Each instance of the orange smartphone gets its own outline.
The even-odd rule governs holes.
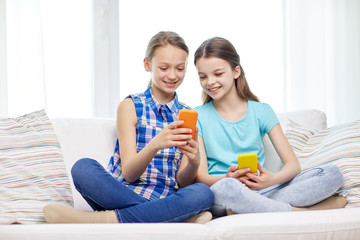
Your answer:
[[[188,128],[192,129],[192,133],[191,134],[193,139],[195,139],[196,126],[198,114],[198,112],[194,110],[182,109],[179,111],[178,120],[183,120],[184,122],[183,124],[178,127],[181,128]]]
[[[257,168],[257,154],[255,153],[248,153],[244,154],[239,154],[238,157],[238,169],[249,168],[250,168],[250,173],[257,173],[258,169]]]

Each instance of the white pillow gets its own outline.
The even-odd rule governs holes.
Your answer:
[[[44,222],[43,207],[47,204],[56,202],[61,203],[73,204],[72,194],[62,155],[60,146],[52,125],[45,111],[41,110],[16,118],[0,119],[0,223],[33,223]]]
[[[302,170],[304,170],[325,164],[332,164],[338,166],[342,172],[344,177],[344,183],[338,192],[341,196],[347,197],[348,203],[347,207],[360,207],[360,120],[344,124],[334,126],[330,128],[319,130],[301,126],[293,121],[289,120],[288,127],[286,135],[298,158],[301,165]]]

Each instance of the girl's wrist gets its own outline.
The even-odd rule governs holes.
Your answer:
[[[153,138],[146,146],[151,152],[152,153],[155,155],[160,149],[158,149],[157,144],[156,145]]]
[[[285,182],[287,182],[285,178],[284,180],[285,177],[279,172],[275,174],[274,174],[273,178],[272,185],[281,184]]]
[[[198,161],[194,159],[193,161],[188,161],[188,164],[197,169],[198,169],[200,165],[200,161]]]

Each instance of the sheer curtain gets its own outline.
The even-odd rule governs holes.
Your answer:
[[[9,115],[16,115],[46,107],[43,60],[42,31],[40,13],[40,5],[39,1],[6,1],[6,21],[7,51],[8,103],[8,107]]]
[[[8,110],[7,99],[7,54],[6,33],[6,10],[5,12],[6,5],[6,1],[4,0],[0,0],[0,117],[8,116],[7,115]]]
[[[55,0],[10,0],[4,4],[6,15],[5,21],[6,31],[6,67],[7,71],[6,84],[7,102],[7,116],[14,116],[45,108],[51,117],[67,116],[76,117],[92,117],[92,74],[91,70],[92,64],[92,17],[91,19],[92,2],[87,0],[65,0],[61,1]]]
[[[360,100],[360,0],[346,0],[342,1],[334,0],[284,0],[285,19],[285,65],[287,93],[286,110],[297,110],[307,108],[315,108],[323,110],[327,114],[329,126],[355,120],[360,118],[360,110],[359,106]]]

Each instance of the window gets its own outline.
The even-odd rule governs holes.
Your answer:
[[[205,39],[215,36],[221,36],[231,41],[237,49],[249,84],[253,92],[259,97],[261,101],[270,103],[276,111],[283,111],[284,106],[283,101],[283,36],[282,13],[282,1],[278,0],[274,1],[260,0],[253,1],[245,0],[238,0],[216,1],[210,0],[182,1],[178,2],[155,0],[139,0],[137,1],[120,1],[119,15],[120,19],[120,100],[132,93],[144,91],[150,78],[149,74],[144,70],[143,60],[147,44],[151,37],[158,32],[164,30],[174,31],[184,38],[190,50],[187,72],[184,82],[178,89],[179,99],[193,107],[201,104],[201,89],[195,67],[193,63],[193,56],[196,49]]]
[[[92,21],[91,16],[92,2],[87,0],[61,0],[12,0],[6,2],[6,26],[7,60],[8,116],[14,116],[36,110],[46,108],[48,113],[52,117],[64,116],[71,117],[92,117],[92,111],[92,48]]]
[[[218,36],[224,37],[231,41],[237,49],[251,89],[262,101],[270,103],[277,112],[284,110],[283,97],[283,42],[282,1],[251,0],[232,0],[222,1],[208,0],[182,1],[178,2],[159,0],[118,1],[110,0],[0,0],[2,5],[6,5],[6,21],[0,20],[0,24],[6,25],[6,34],[0,32],[0,43],[6,42],[6,57],[1,57],[0,62],[6,61],[1,67],[6,69],[8,73],[0,75],[0,85],[8,90],[1,90],[2,96],[8,102],[0,106],[7,106],[6,116],[15,116],[46,107],[49,117],[116,117],[116,105],[129,94],[144,91],[150,78],[149,74],[143,69],[143,60],[147,44],[152,36],[163,29],[178,32],[185,40],[190,49],[187,72],[184,82],[178,90],[180,100],[193,107],[201,104],[201,89],[196,70],[193,64],[193,55],[197,47],[209,37]]]

